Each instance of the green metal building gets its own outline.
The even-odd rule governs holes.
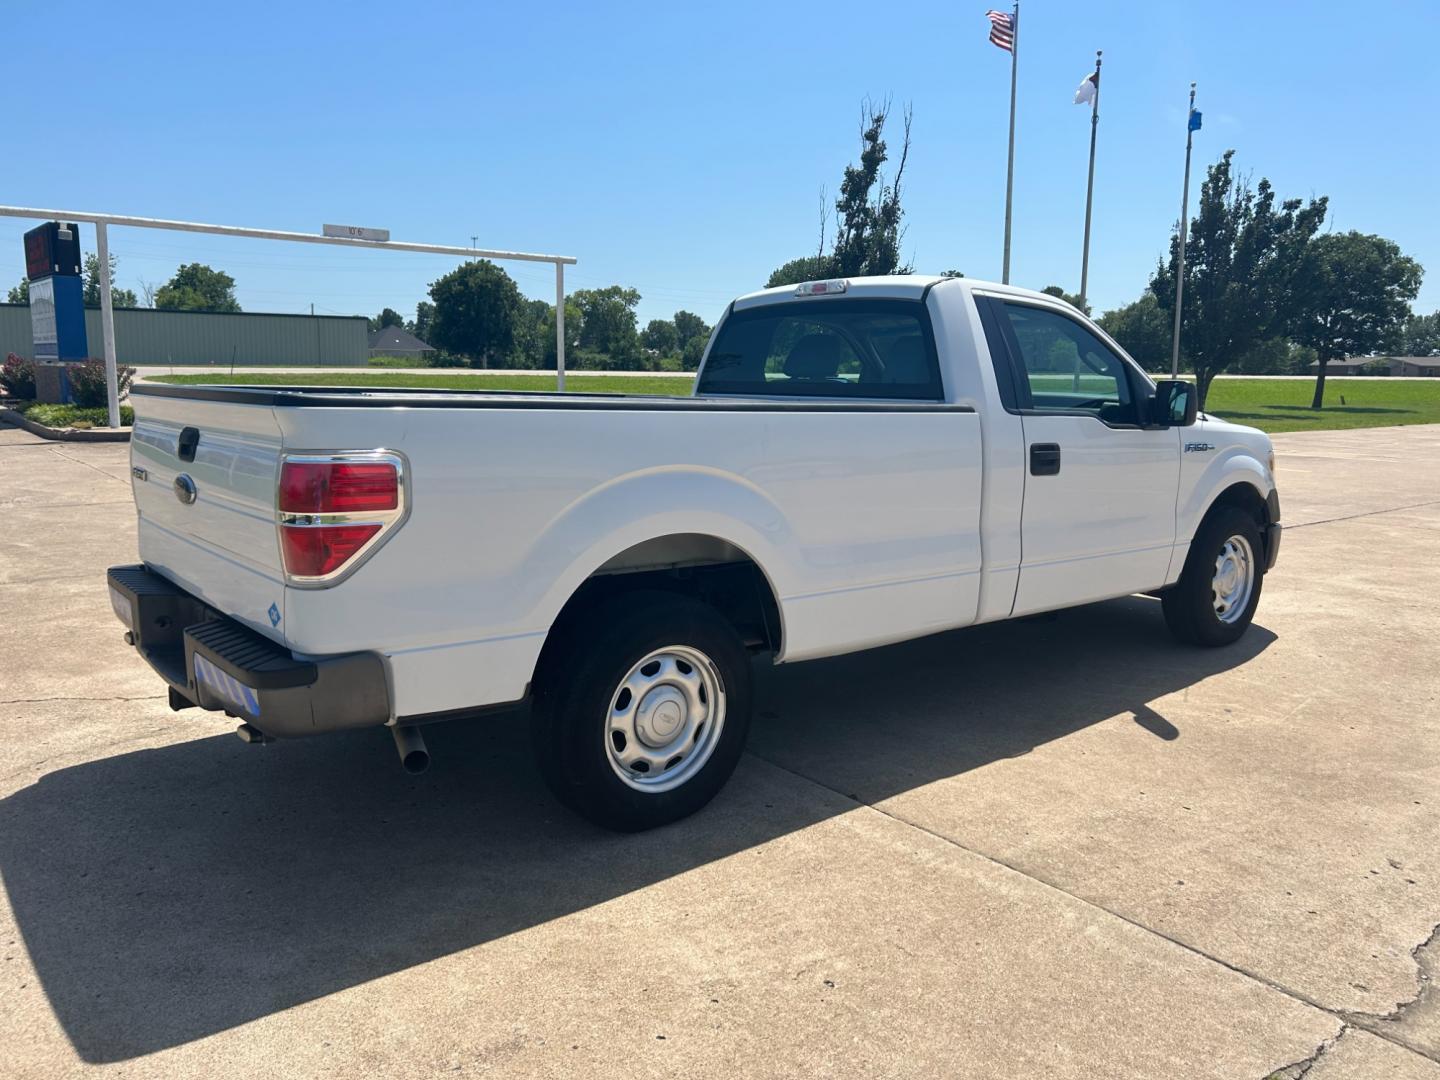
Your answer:
[[[367,318],[359,316],[319,316],[264,313],[216,313],[135,308],[115,308],[114,321],[117,362],[123,365],[236,365],[365,366],[369,355]],[[33,353],[29,305],[0,304],[0,358],[12,352],[29,358]],[[100,358],[104,352],[99,309],[88,309],[85,314],[89,354]]]

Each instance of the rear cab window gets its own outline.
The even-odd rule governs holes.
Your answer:
[[[696,393],[714,394],[940,401],[943,395],[933,333],[923,300],[837,298],[769,304],[732,312],[722,324],[707,356]]]

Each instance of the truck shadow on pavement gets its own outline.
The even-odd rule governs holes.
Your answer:
[[[1185,738],[1149,703],[1254,657],[1276,638],[1258,625],[1229,650],[1190,649],[1171,643],[1153,600],[1136,597],[1032,620],[953,632],[872,652],[760,672],[752,752],[713,806],[685,822],[646,834],[620,837],[599,831],[557,808],[531,767],[523,714],[427,729],[436,764],[418,779],[402,773],[387,735],[371,732],[252,748],[227,733],[58,769],[0,803],[0,867],[20,931],[56,1015],[80,1055],[88,1062],[116,1062],[183,1044],[337,991],[591,907],[855,808],[851,798],[873,802],[1013,756],[1103,721],[1139,724],[1146,738]],[[186,712],[173,723],[213,732],[216,717]]]

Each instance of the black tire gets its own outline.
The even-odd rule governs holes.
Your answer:
[[[1162,606],[1167,625],[1173,636],[1182,642],[1209,647],[1228,645],[1238,640],[1249,627],[1260,598],[1264,575],[1264,547],[1259,528],[1253,517],[1237,507],[1221,508],[1204,521],[1193,540],[1179,581],[1162,594]],[[1217,612],[1212,584],[1223,547],[1233,537],[1242,538],[1249,547],[1255,579],[1248,600],[1231,621],[1224,621]]]
[[[639,590],[602,601],[556,630],[557,638],[547,645],[536,679],[532,709],[532,730],[537,765],[557,799],[593,823],[618,831],[639,831],[674,822],[699,810],[711,800],[733,773],[747,738],[752,706],[752,677],[749,657],[735,629],[711,607],[686,596]],[[619,778],[608,744],[607,719],[623,679],[650,653],[675,645],[695,650],[711,660],[710,671],[723,691],[724,719],[706,757],[681,784],[666,791],[642,790]],[[630,774],[639,785],[647,779]]]

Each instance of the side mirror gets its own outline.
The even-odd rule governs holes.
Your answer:
[[[1155,393],[1150,402],[1150,419],[1152,424],[1161,427],[1185,427],[1195,424],[1198,408],[1198,398],[1196,384],[1183,380],[1162,380],[1156,383]]]

